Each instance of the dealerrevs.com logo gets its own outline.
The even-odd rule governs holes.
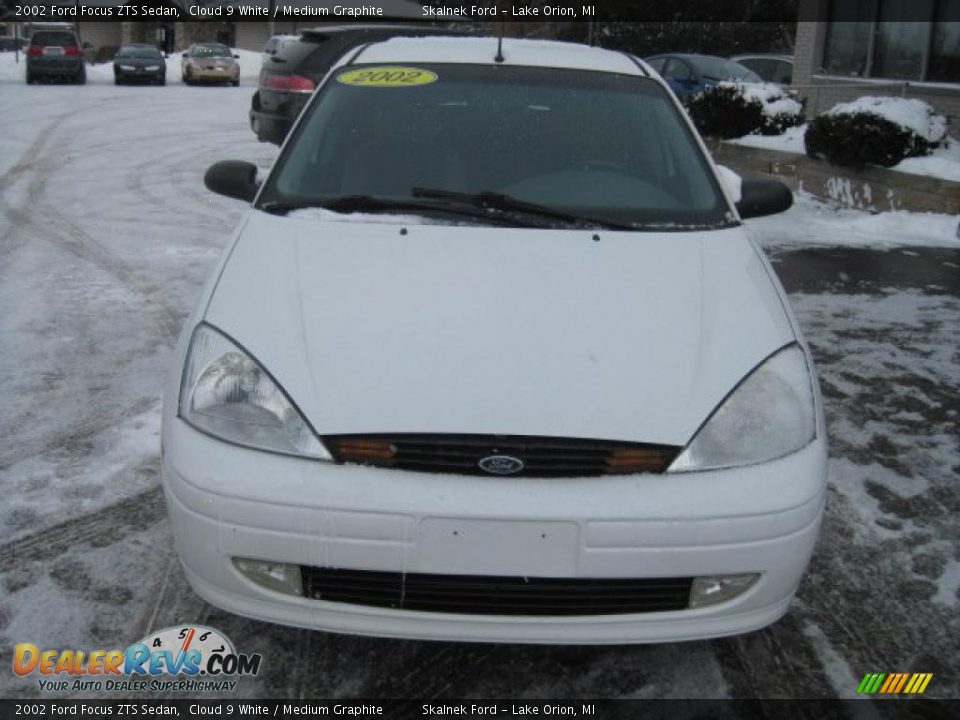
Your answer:
[[[41,649],[33,643],[19,643],[14,648],[13,669],[15,674],[22,677],[36,677],[41,691],[182,691],[186,692],[235,690],[239,676],[255,676],[259,671],[262,658],[260,654],[237,653],[232,642],[216,629],[193,624],[166,628],[153,633],[124,649],[98,650],[58,649]]]

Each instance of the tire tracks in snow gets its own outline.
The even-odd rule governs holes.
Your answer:
[[[18,445],[0,452],[0,470],[4,470],[16,463],[54,450],[79,444],[96,434],[115,426],[127,419],[148,411],[160,402],[156,397],[145,397],[137,400],[134,404],[88,418],[75,425],[72,431],[67,434],[58,435],[52,440],[39,440]]]
[[[152,526],[166,517],[166,510],[161,488],[157,486],[86,514],[40,529],[0,545],[0,572],[8,572],[24,562],[46,562],[80,546],[103,547],[121,542],[123,538]]]
[[[32,172],[27,191],[27,202],[20,209],[0,200],[0,208],[13,223],[4,236],[3,256],[8,255],[24,244],[31,236],[43,239],[104,271],[145,304],[151,321],[160,332],[162,338],[168,346],[172,345],[179,333],[181,322],[176,313],[162,299],[163,289],[149,281],[139,279],[130,265],[65,216],[55,204],[46,197],[49,182],[55,169],[61,171],[69,161],[66,151],[72,138],[52,142],[54,136],[64,120],[77,114],[75,110],[59,117],[44,130],[25,155],[36,155],[32,163],[20,164],[7,173],[0,185],[0,197],[11,182],[28,172]],[[10,236],[21,238],[11,246],[6,243]]]

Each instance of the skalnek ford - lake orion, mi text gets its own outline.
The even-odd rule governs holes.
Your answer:
[[[595,16],[595,5],[585,5],[577,6],[572,4],[568,6],[523,7],[513,6],[502,8],[495,6],[486,7],[477,5],[443,6],[434,7],[425,5],[421,6],[424,17],[445,17],[456,16],[474,18],[484,17],[543,18],[554,18],[563,17],[567,18],[590,17]]]

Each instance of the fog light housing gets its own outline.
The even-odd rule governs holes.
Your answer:
[[[736,598],[755,585],[760,576],[757,572],[747,574],[695,577],[691,587],[689,608],[700,608],[715,605]]]
[[[233,564],[240,573],[250,580],[260,586],[273,591],[288,595],[303,596],[303,588],[300,567],[296,565],[241,558],[233,558]]]

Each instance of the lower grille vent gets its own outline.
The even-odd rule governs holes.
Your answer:
[[[692,578],[619,579],[535,578],[424,574],[363,571],[303,566],[301,570],[305,597],[324,601],[416,611],[480,615],[583,616],[643,613],[682,610],[688,607]]]

